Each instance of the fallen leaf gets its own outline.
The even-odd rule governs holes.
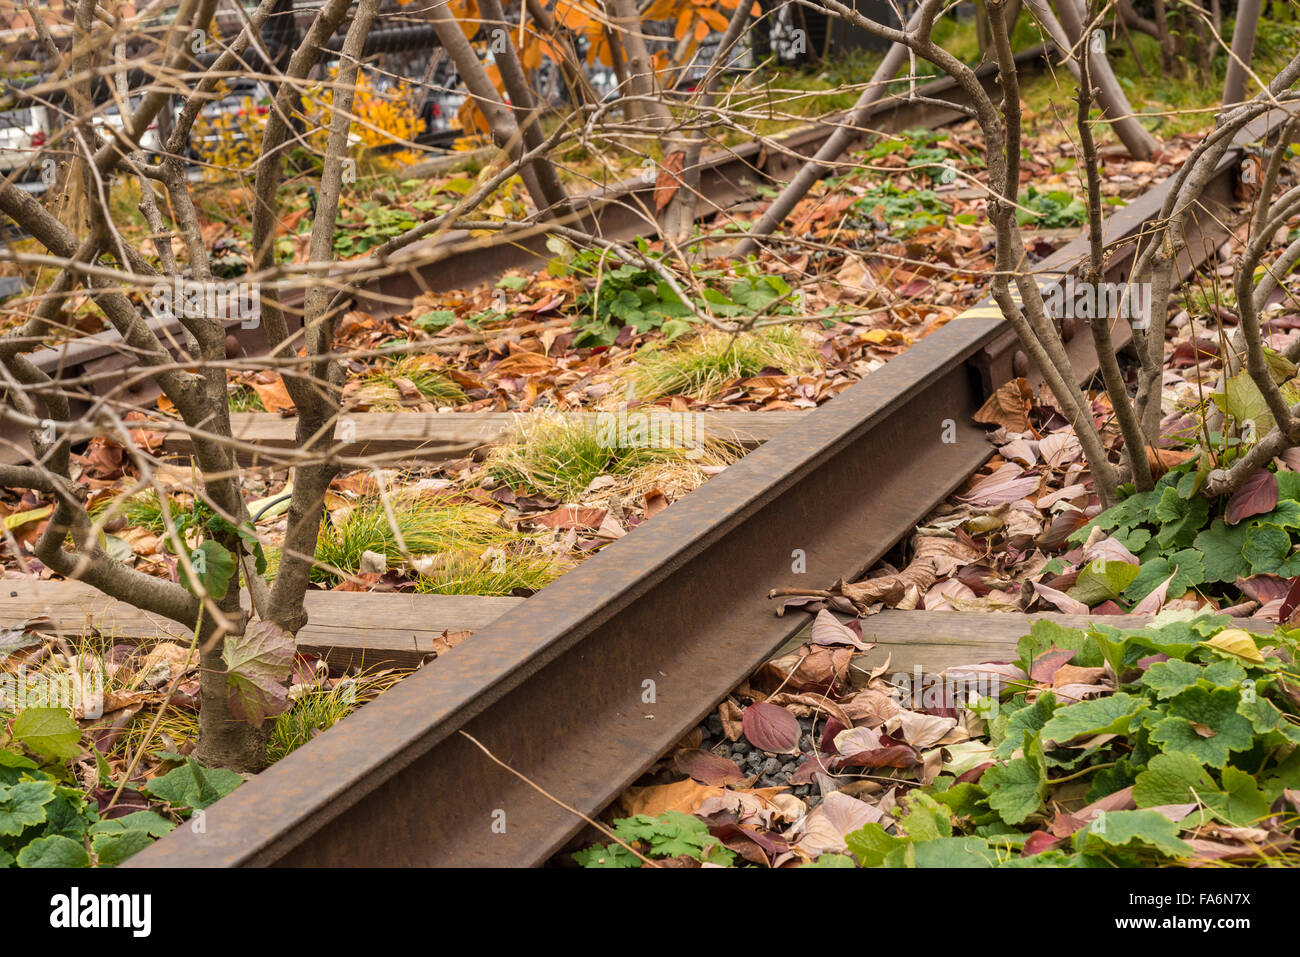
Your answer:
[[[743,720],[744,735],[751,744],[765,751],[776,753],[795,753],[801,732],[797,719],[788,710],[766,702],[756,702],[744,709]]]

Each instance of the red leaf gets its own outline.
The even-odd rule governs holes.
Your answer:
[[[993,766],[995,762],[984,762],[972,768],[961,775],[956,779],[956,783],[977,783],[987,769]]]
[[[745,776],[741,770],[732,760],[702,749],[689,749],[677,752],[674,756],[674,763],[677,769],[701,784],[716,786],[743,780]]]
[[[1279,622],[1289,624],[1298,607],[1300,607],[1300,576],[1297,576],[1292,582],[1288,591],[1279,609]]]
[[[905,744],[897,744],[870,751],[834,758],[830,765],[835,771],[848,767],[861,767],[870,768],[893,767],[904,768],[913,767],[921,763],[918,751]]]
[[[1068,663],[1076,652],[1070,650],[1058,648],[1053,644],[1050,648],[1036,659],[1032,664],[1030,670],[1030,678],[1037,682],[1050,684],[1056,671],[1063,665]]]
[[[1035,830],[1025,842],[1022,849],[1022,856],[1027,857],[1032,856],[1050,849],[1060,843],[1062,839],[1041,830]]]
[[[777,753],[790,753],[796,751],[800,732],[798,721],[792,713],[781,707],[765,702],[756,702],[745,709],[742,716],[742,724],[745,737],[753,745],[765,751]]]
[[[823,734],[820,739],[819,746],[820,750],[829,754],[838,752],[833,742],[836,736],[847,728],[839,719],[832,717],[827,720]]]
[[[1278,488],[1276,475],[1266,470],[1261,469],[1244,482],[1237,492],[1232,495],[1225,509],[1225,523],[1233,526],[1246,518],[1272,511],[1278,503]]]

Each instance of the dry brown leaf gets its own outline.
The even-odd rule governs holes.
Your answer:
[[[1001,385],[976,413],[973,417],[975,422],[1003,427],[1012,432],[1023,432],[1028,430],[1029,426],[1028,414],[1032,400],[1032,391],[1026,378],[1017,378]]]

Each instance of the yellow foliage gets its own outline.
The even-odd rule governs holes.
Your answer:
[[[358,72],[351,111],[353,118],[349,132],[368,150],[383,146],[414,141],[425,129],[426,123],[415,111],[415,92],[411,84],[404,80],[399,80],[387,90],[378,91],[365,73]],[[330,83],[301,98],[303,116],[308,130],[307,141],[318,153],[323,153],[328,139],[334,84],[337,78],[337,69],[331,69]],[[405,149],[390,156],[397,162],[412,163],[418,158],[412,150]]]

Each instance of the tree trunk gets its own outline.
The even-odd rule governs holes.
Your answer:
[[[1262,0],[1239,0],[1223,94],[1223,103],[1225,107],[1241,102],[1245,99],[1248,71],[1253,55],[1262,4]]]
[[[766,237],[776,230],[816,182],[831,171],[831,166],[844,152],[857,132],[864,128],[873,105],[883,97],[889,83],[908,60],[908,48],[900,43],[893,43],[887,51],[884,58],[850,112],[817,152],[800,170],[768,208],[738,245],[734,255],[740,257],[756,252],[758,239]],[[909,20],[904,29],[911,32],[921,20],[919,10]]]
[[[1097,87],[1097,101],[1116,134],[1130,154],[1137,160],[1148,160],[1160,144],[1138,121],[1104,54],[1093,54],[1090,63],[1092,78]],[[1056,0],[1055,5],[1060,17],[1060,23],[1071,48],[1080,42],[1085,27],[1082,12],[1076,0]],[[1045,0],[1030,0],[1031,7],[1038,9],[1041,18]],[[1071,57],[1070,71],[1078,77],[1078,67]]]

